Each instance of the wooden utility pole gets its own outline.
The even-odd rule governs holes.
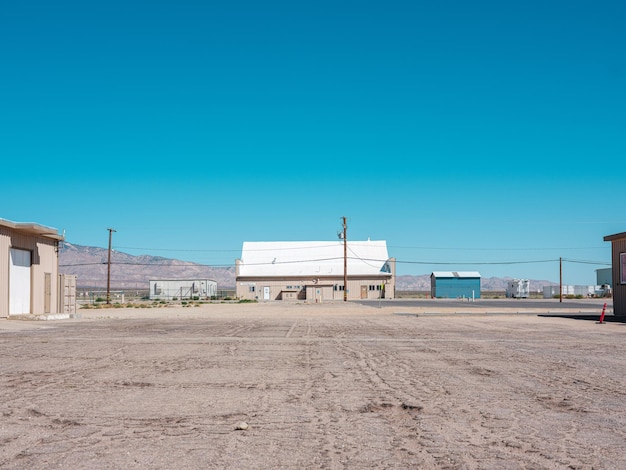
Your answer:
[[[347,301],[348,286],[347,277],[347,226],[346,217],[342,217],[343,223],[343,231],[342,236],[344,244],[344,291],[343,298],[344,302]]]
[[[106,304],[110,304],[110,283],[111,263],[111,259],[112,237],[112,233],[117,231],[111,228],[108,228],[109,233],[108,252],[107,281]]]
[[[559,282],[560,290],[559,297],[559,301],[562,302],[563,292],[562,272],[562,259],[560,256],[559,261],[560,279],[560,284]]]

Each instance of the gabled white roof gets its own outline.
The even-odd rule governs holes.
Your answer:
[[[481,277],[480,273],[475,271],[465,272],[437,271],[439,272],[433,272],[432,275],[437,278],[479,278]]]
[[[343,240],[333,241],[268,242],[244,242],[239,270],[239,277],[276,277],[299,276],[336,276],[343,275],[344,269],[344,249]],[[371,241],[347,241],[347,265],[348,276],[379,275],[388,273],[386,263],[389,258],[385,241]]]

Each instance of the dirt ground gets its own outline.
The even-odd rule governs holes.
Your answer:
[[[276,303],[260,304],[216,304],[190,308],[83,310],[78,319],[51,321],[0,320],[0,412],[0,468],[126,469],[130,468],[345,469],[383,468],[402,469],[626,469],[626,363],[624,352],[626,323],[547,317],[526,313],[424,315],[419,309],[345,303],[316,305]],[[242,421],[248,425],[246,430],[235,429]]]

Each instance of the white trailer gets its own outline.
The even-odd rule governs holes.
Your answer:
[[[507,298],[528,298],[530,293],[530,281],[526,279],[515,279],[507,282],[506,295]]]
[[[217,281],[206,279],[177,279],[173,280],[150,280],[150,293],[149,298],[152,300],[173,300],[192,299],[196,298],[201,299],[209,299],[217,294]]]

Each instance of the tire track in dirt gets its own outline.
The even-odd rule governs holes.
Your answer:
[[[515,335],[508,334],[503,320],[493,327],[478,327],[470,318],[449,324],[384,317],[350,318],[272,316],[262,319],[247,317],[185,321],[133,321],[78,324],[52,332],[4,336],[0,351],[11,362],[0,377],[2,425],[0,429],[0,467],[131,468],[373,468],[622,468],[626,462],[619,449],[625,440],[623,364],[619,357],[600,359],[578,337],[568,342],[569,332],[516,324]],[[606,327],[601,338],[584,332],[601,352],[617,354],[622,342]],[[251,426],[245,431],[235,431],[234,424],[244,420]]]

